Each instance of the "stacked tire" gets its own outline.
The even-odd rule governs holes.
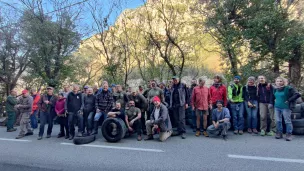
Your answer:
[[[109,142],[113,142],[111,143],[117,142],[124,138],[128,130],[124,121],[119,118],[108,118],[103,122],[101,130],[103,137]]]
[[[299,103],[301,104],[296,104],[295,110],[294,108],[292,111],[291,117],[292,121],[293,129],[293,134],[296,135],[304,135],[304,103]]]

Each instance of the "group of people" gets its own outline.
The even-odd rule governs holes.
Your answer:
[[[31,90],[31,96],[28,90],[23,90],[21,97],[17,98],[17,92],[15,89],[11,90],[11,95],[7,97],[6,106],[6,110],[8,115],[7,132],[13,132],[17,130],[14,126],[16,118],[20,124],[20,133],[16,138],[18,139],[28,135],[33,135],[33,129],[38,128],[37,119],[38,112],[40,119],[40,126],[38,136],[38,140],[43,139],[45,126],[48,123],[46,138],[50,138],[52,133],[53,123],[55,116],[60,124],[60,131],[57,138],[65,137],[71,141],[76,136],[80,137],[90,135],[94,135],[98,134],[98,125],[107,118],[119,118],[124,121],[130,135],[136,132],[138,141],[142,141],[142,134],[146,135],[145,140],[152,140],[155,134],[159,134],[159,140],[164,141],[171,136],[179,136],[184,140],[186,137],[186,127],[185,116],[187,111],[191,112],[192,122],[196,137],[202,134],[207,138],[210,134],[221,136],[226,139],[228,130],[233,124],[234,134],[242,135],[244,130],[244,109],[246,109],[247,117],[247,132],[251,134],[258,134],[258,109],[260,114],[260,135],[263,136],[267,135],[271,136],[275,135],[277,139],[283,138],[282,115],[286,125],[286,140],[291,142],[292,136],[291,109],[294,107],[296,99],[301,96],[293,87],[288,85],[285,79],[278,77],[273,85],[267,82],[265,76],[259,76],[256,84],[255,77],[249,77],[245,86],[240,84],[241,76],[235,76],[232,84],[227,87],[223,84],[221,76],[217,75],[214,78],[214,82],[211,87],[205,86],[206,80],[202,78],[192,80],[190,87],[180,81],[179,77],[174,76],[167,84],[161,83],[157,84],[155,80],[149,81],[148,86],[145,90],[142,85],[137,88],[128,88],[125,92],[122,86],[113,84],[110,86],[105,80],[100,88],[96,86],[93,87],[85,86],[82,91],[78,85],[74,85],[71,92],[68,85],[55,96],[53,87],[46,87],[46,94],[40,94],[40,90]],[[271,118],[271,123],[267,132],[268,125],[267,118]],[[75,132],[75,124],[79,125],[77,135]]]

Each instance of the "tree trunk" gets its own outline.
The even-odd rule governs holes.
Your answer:
[[[297,46],[299,47],[295,47],[294,51],[293,49],[293,53],[294,57],[289,60],[289,77],[290,83],[294,84],[296,87],[300,86],[301,80],[302,79],[301,76],[301,46]]]
[[[227,51],[227,52],[229,59],[231,67],[231,74],[235,75],[233,76],[238,75],[238,72],[237,63],[234,56],[233,55],[232,51],[229,47]]]

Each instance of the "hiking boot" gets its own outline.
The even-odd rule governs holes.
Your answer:
[[[201,132],[200,134],[200,130],[197,130],[195,136],[198,136],[196,137],[200,136]]]
[[[277,132],[275,136],[276,139],[280,139],[284,137],[283,136],[282,133]]]
[[[261,130],[260,134],[261,136],[265,136],[266,134],[264,130]]]
[[[173,131],[172,136],[177,136],[182,135],[177,131]]]
[[[83,137],[83,134],[80,132],[78,132],[77,137]]]
[[[227,141],[227,135],[222,135],[223,140]]]
[[[182,139],[186,139],[186,134],[184,133],[182,133],[181,136]]]
[[[275,134],[273,133],[275,132],[271,131],[267,133],[267,136],[273,136]]]
[[[59,133],[57,137],[58,138],[64,137],[66,135]]]
[[[137,141],[141,141],[142,139],[141,135],[139,135],[138,134]]]
[[[240,130],[237,132],[241,135],[244,133],[242,132],[244,131]]]
[[[153,138],[154,140],[153,135],[150,135],[146,136],[145,140],[144,138],[145,141],[149,140],[153,140]]]
[[[24,137],[26,135],[19,135],[15,138],[18,139],[20,139]]]
[[[253,129],[253,133],[255,134],[259,134],[258,133],[257,129]]]
[[[32,130],[31,132],[27,132],[25,135],[25,136],[29,136],[33,135],[33,134]]]
[[[15,128],[7,130],[7,132],[13,132],[17,130],[18,129]]]
[[[286,139],[285,137],[286,141],[291,141],[292,139],[292,135],[288,133],[286,135]]]
[[[204,130],[203,134],[205,137],[209,137],[208,133],[205,131]]]
[[[69,140],[73,140],[74,139],[74,135],[70,135],[69,138]]]
[[[47,138],[51,138],[51,135],[49,134],[45,137]]]
[[[238,134],[238,130],[235,130],[234,133],[236,136]]]
[[[250,135],[252,132],[252,131],[249,127],[247,131]]]
[[[65,139],[69,139],[69,135],[67,135],[66,134]]]

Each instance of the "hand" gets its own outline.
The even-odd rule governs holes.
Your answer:
[[[98,109],[96,109],[96,113],[100,113],[100,110]]]
[[[188,104],[185,104],[185,109],[188,109]]]
[[[253,107],[252,103],[248,101],[248,105],[251,109]]]
[[[158,125],[155,124],[153,127],[153,129],[158,129]]]
[[[213,107],[212,104],[209,105],[210,111]]]
[[[128,130],[131,132],[133,132],[133,128],[132,127],[128,127]]]
[[[219,122],[216,122],[214,126],[216,129],[218,128],[219,124]]]
[[[43,102],[46,104],[49,104],[49,101],[47,100]]]
[[[134,122],[134,120],[132,120],[129,122],[130,126],[133,126]]]
[[[195,110],[195,108],[196,107],[192,106],[192,110]]]

